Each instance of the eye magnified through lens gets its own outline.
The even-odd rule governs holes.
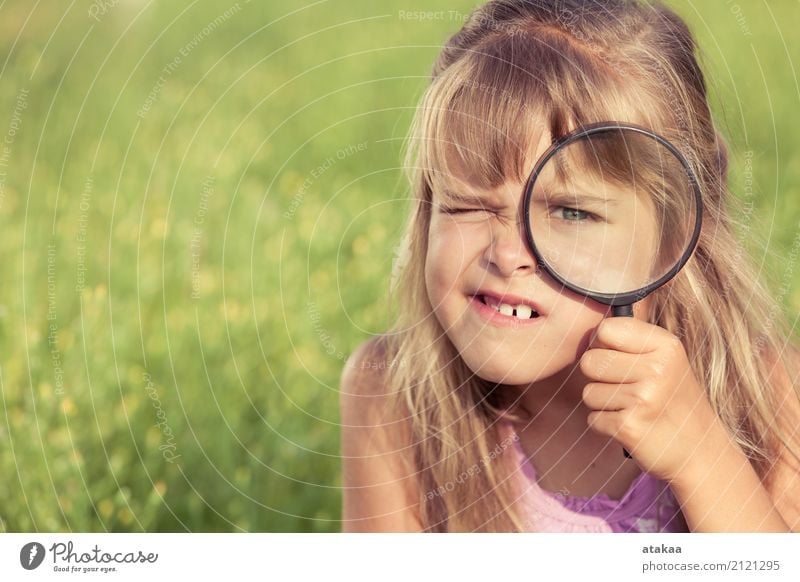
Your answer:
[[[642,299],[674,276],[688,259],[696,245],[701,225],[700,192],[689,164],[674,146],[658,135],[636,126],[610,123],[580,129],[554,144],[537,163],[526,184],[524,207],[528,242],[544,270],[568,288],[595,300],[615,307],[614,315],[630,315],[632,303]]]
[[[632,316],[632,304],[642,299],[675,276],[690,257],[697,243],[701,226],[701,191],[690,164],[675,146],[659,135],[638,126],[613,121],[580,128],[554,143],[535,165],[525,185],[523,208],[528,243],[542,269],[563,285],[577,293],[613,307],[613,316]]]

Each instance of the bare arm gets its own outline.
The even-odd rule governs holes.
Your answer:
[[[343,532],[374,532],[421,531],[421,527],[416,513],[417,499],[412,465],[410,461],[411,449],[405,422],[395,412],[388,409],[383,379],[386,369],[377,365],[383,357],[378,347],[377,338],[364,343],[351,355],[342,372],[340,387],[341,441],[343,464]]]
[[[788,448],[782,444],[780,457],[766,478],[766,486],[779,512],[792,532],[800,532],[800,399],[797,392],[798,377],[792,378],[778,360],[773,360],[770,382],[778,391],[776,421],[787,436]],[[793,347],[790,351],[793,361],[793,373],[800,371],[800,350]]]
[[[708,457],[684,473],[683,477],[671,482],[673,493],[680,504],[688,526],[691,532],[790,532],[790,528],[779,512],[759,477],[741,450],[720,427],[715,427],[703,445]]]
[[[764,480],[759,477],[742,451],[724,430],[713,430],[709,435],[709,442],[703,445],[709,456],[682,480],[672,483],[674,493],[681,505],[691,531],[716,532],[800,532],[800,463],[786,448]],[[776,411],[776,421],[789,436],[790,445],[796,454],[800,452],[800,403],[793,387],[797,381],[791,379],[779,360],[772,359],[770,382],[779,395],[778,400],[781,404]]]

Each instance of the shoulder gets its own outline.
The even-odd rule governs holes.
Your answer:
[[[793,532],[800,532],[800,396],[798,392],[800,365],[800,349],[793,346],[784,358],[789,365],[788,370],[779,357],[772,356],[765,359],[770,372],[769,379],[774,392],[776,422],[783,432],[787,441],[779,445],[779,455],[765,479],[765,485],[778,511]]]
[[[388,356],[388,344],[386,335],[377,335],[363,342],[353,351],[345,363],[342,372],[342,384],[347,384],[352,388],[360,392],[379,392],[382,391],[375,386],[375,382],[381,380],[385,371],[385,365],[380,365]]]
[[[370,425],[384,422],[391,399],[386,384],[389,354],[386,337],[381,335],[363,342],[354,350],[345,363],[341,372],[339,401],[342,420],[369,421]]]
[[[420,531],[416,508],[418,499],[414,477],[411,442],[407,419],[395,406],[386,386],[389,355],[385,336],[377,336],[358,346],[348,359],[341,373],[340,390],[341,441],[343,473],[343,531]]]

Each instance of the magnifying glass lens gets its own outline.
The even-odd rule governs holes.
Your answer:
[[[529,190],[528,220],[531,234],[539,257],[559,277],[590,293],[605,294],[622,294],[634,292],[654,283],[675,267],[691,243],[698,210],[694,194],[694,184],[681,160],[666,146],[649,136],[620,128],[584,136],[561,146],[541,166]]]

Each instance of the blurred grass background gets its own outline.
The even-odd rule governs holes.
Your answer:
[[[438,48],[477,3],[464,1],[187,2],[14,0],[0,5],[0,38],[3,60],[0,87],[0,219],[3,269],[0,287],[0,531],[338,531],[341,494],[337,388],[343,362],[358,343],[387,327],[385,293],[408,194],[400,169],[404,135]],[[800,223],[800,142],[797,112],[800,4],[793,0],[748,2],[672,2],[699,36],[718,120],[731,145],[735,193],[753,204],[748,240],[763,238],[758,260],[777,289],[789,315],[800,309],[800,273],[787,262]],[[408,12],[443,11],[439,17],[420,21]]]

